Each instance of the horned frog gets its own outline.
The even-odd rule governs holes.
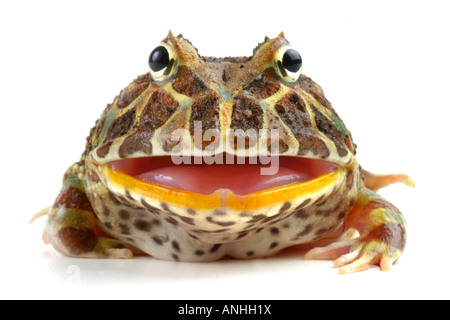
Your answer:
[[[136,78],[108,105],[90,133],[82,157],[65,172],[62,190],[53,205],[34,216],[48,215],[43,239],[63,255],[84,258],[128,258],[144,254],[166,260],[199,262],[217,260],[227,257],[246,259],[270,256],[289,246],[312,243],[324,238],[333,240],[321,247],[314,247],[304,257],[311,259],[333,259],[341,274],[364,270],[373,265],[379,265],[382,270],[389,270],[404,250],[406,239],[406,222],[399,210],[376,193],[378,189],[395,182],[402,182],[412,186],[412,180],[406,175],[375,175],[363,170],[355,158],[355,147],[351,135],[325,96],[320,86],[301,73],[302,61],[300,54],[290,46],[283,33],[274,39],[267,38],[255,48],[252,56],[217,58],[200,56],[196,48],[181,35],[177,37],[170,33],[149,55],[149,72]],[[268,167],[260,161],[249,162],[265,152],[278,160],[278,170],[272,175],[262,175],[260,169]],[[214,144],[211,155],[226,157],[233,163],[198,164],[198,154]],[[173,154],[180,145],[188,145],[192,152],[187,162],[175,164]],[[237,136],[229,133],[251,131],[257,135],[244,136],[243,144],[236,144]],[[214,134],[211,139],[194,140],[211,130]],[[276,139],[262,130],[277,132]]]

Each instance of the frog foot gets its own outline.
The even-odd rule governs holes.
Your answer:
[[[133,248],[122,241],[110,238],[101,228],[98,224],[97,219],[79,177],[72,175],[68,175],[60,192],[52,207],[45,209],[33,216],[31,222],[40,217],[46,215],[48,216],[43,238],[45,243],[51,243],[57,251],[66,256],[81,258],[124,259],[131,259],[134,254]]]
[[[45,243],[47,244],[51,243],[55,249],[63,255],[71,257],[82,258],[109,259],[129,259],[133,258],[133,250],[121,241],[101,236],[94,234],[93,230],[87,229],[80,229],[69,227],[52,227],[48,224],[43,237]]]
[[[343,239],[328,246],[315,248],[306,253],[305,259],[327,259],[334,260],[334,266],[339,267],[338,274],[347,274],[366,270],[367,269],[372,266],[378,265],[382,271],[389,271],[394,263],[401,255],[401,251],[394,248],[389,245],[378,240],[371,240],[358,237],[355,239]]]

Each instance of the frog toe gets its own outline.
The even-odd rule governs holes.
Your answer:
[[[332,260],[336,259],[341,256],[349,253],[351,249],[352,245],[352,240],[342,240],[344,241],[339,241],[331,244],[325,247],[317,247],[312,249],[305,254],[304,258],[308,260],[318,260],[316,259]]]
[[[91,253],[94,258],[115,259],[132,259],[134,255],[133,256],[133,251],[121,242],[117,240],[108,238],[100,238],[97,243],[94,249]]]
[[[378,265],[382,271],[389,271],[394,263],[400,255],[400,253],[394,254],[387,245],[383,243],[371,242],[361,245],[361,241],[356,245],[356,249],[349,253],[340,257],[334,261],[335,267],[340,267],[338,272],[341,274],[347,274],[367,270],[369,267]]]

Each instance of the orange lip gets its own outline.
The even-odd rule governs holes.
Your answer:
[[[315,179],[305,182],[287,185],[271,189],[260,191],[243,196],[238,196],[230,192],[218,192],[208,195],[181,190],[159,185],[141,180],[128,175],[119,170],[113,170],[107,165],[103,165],[102,170],[108,180],[111,187],[120,190],[124,189],[128,190],[133,194],[149,199],[166,202],[173,205],[201,210],[213,210],[221,207],[225,207],[241,211],[258,209],[292,200],[300,196],[309,197],[319,192],[328,186],[338,184],[342,175],[342,169],[339,168],[335,171],[327,173]]]

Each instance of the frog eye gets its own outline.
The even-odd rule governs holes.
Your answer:
[[[277,52],[275,56],[275,60],[276,68],[277,72],[280,77],[288,82],[296,82],[299,78],[301,73],[302,63],[302,59],[299,53],[294,49],[289,46],[282,46]]]
[[[162,43],[152,51],[149,57],[149,62],[150,72],[153,79],[158,83],[164,82],[170,78],[176,71],[176,59],[175,54],[172,48],[166,44]]]

